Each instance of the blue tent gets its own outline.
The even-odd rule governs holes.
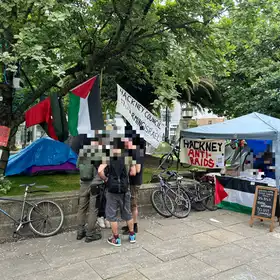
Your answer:
[[[42,138],[37,140],[27,147],[18,153],[14,155],[10,156],[7,167],[5,173],[6,176],[18,175],[19,174],[27,173],[30,168],[34,166],[56,166],[61,165],[65,163],[70,163],[76,165],[77,158],[77,154],[71,150],[69,146],[61,142],[54,140],[50,138]]]
[[[220,123],[192,128],[181,131],[181,137],[189,138],[204,139],[244,139],[273,140],[273,145],[275,149],[275,158],[276,164],[275,168],[276,178],[276,184],[279,189],[280,175],[280,119],[274,118],[263,114],[257,113],[252,113],[247,115],[233,119]]]

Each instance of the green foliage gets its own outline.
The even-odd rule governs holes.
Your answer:
[[[215,73],[225,74],[224,52],[215,35],[213,27],[220,16],[232,3],[228,0],[187,0],[175,1],[131,0],[77,0],[73,1],[65,0],[58,1],[50,0],[2,0],[0,4],[0,62],[5,70],[5,81],[11,83],[13,73],[19,70],[24,83],[24,89],[15,93],[12,125],[16,126],[23,121],[23,112],[41,96],[57,91],[64,95],[72,88],[89,77],[103,72],[102,99],[110,112],[112,103],[116,98],[116,83],[120,84],[147,107],[153,102],[153,106],[158,109],[163,104],[170,104],[173,99],[177,98],[184,102],[189,101],[205,106],[217,100],[211,79],[205,79]]]
[[[0,193],[7,194],[10,190],[12,186],[12,184],[8,179],[3,177],[3,176],[0,175]]]
[[[244,115],[255,111],[277,117],[280,117],[280,110],[278,105],[280,101],[280,96],[279,92],[280,80],[279,60],[280,56],[280,26],[279,22],[280,10],[280,2],[272,0],[267,1],[255,0],[251,1],[237,1],[234,9],[217,24],[217,33],[222,36],[223,44],[227,44],[226,58],[228,62],[228,74],[217,76],[218,86],[222,94],[223,106],[216,107],[216,112],[223,114],[224,113],[230,117]]]

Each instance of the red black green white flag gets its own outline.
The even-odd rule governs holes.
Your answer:
[[[79,85],[70,91],[69,95],[68,121],[69,131],[72,136],[76,136],[82,134],[92,135],[94,130],[100,130],[104,129],[104,123],[100,96],[99,79],[99,75],[91,78],[85,82]]]

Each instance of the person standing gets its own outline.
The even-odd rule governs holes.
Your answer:
[[[81,240],[85,237],[85,242],[89,243],[90,242],[101,239],[102,235],[96,226],[97,219],[97,215],[96,200],[103,182],[98,175],[98,168],[101,162],[99,159],[93,161],[92,154],[93,156],[98,145],[98,139],[94,138],[90,145],[83,145],[79,152],[79,157],[77,163],[77,167],[79,168],[80,176],[79,206],[77,216],[78,229],[77,234],[77,240]],[[85,226],[87,221],[87,229]],[[87,216],[87,211],[88,213],[88,219]]]
[[[131,208],[134,224],[134,232],[138,234],[138,208],[139,194],[139,190],[141,186],[143,183],[143,167],[144,163],[145,147],[145,141],[141,136],[135,132],[137,131],[132,131],[131,137],[133,145],[134,146],[136,146],[136,149],[132,150],[132,156],[136,161],[136,175],[134,176],[129,176],[130,185],[131,197]],[[123,226],[125,227],[122,227],[123,233],[124,234],[128,234],[129,230],[127,226]]]
[[[128,157],[125,155],[124,148],[124,142],[119,138],[115,138],[112,144],[112,153],[110,159],[109,164],[101,164],[99,168],[98,172],[102,180],[106,182],[108,191],[106,197],[106,216],[107,220],[111,223],[112,232],[112,236],[106,241],[113,246],[121,246],[121,240],[119,236],[118,229],[118,222],[117,213],[119,207],[121,215],[122,220],[126,221],[128,226],[129,232],[129,239],[130,243],[136,243],[136,235],[133,228],[133,220],[131,210],[131,195],[129,187],[129,176],[136,176],[136,166],[129,163]]]

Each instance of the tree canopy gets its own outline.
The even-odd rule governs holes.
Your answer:
[[[105,105],[116,98],[116,83],[120,84],[146,106],[153,102],[154,109],[177,98],[186,101],[194,100],[198,104],[210,104],[214,97],[213,82],[209,78],[214,73],[224,73],[226,61],[214,34],[213,25],[232,4],[230,0],[182,0],[178,1],[128,0],[70,0],[3,0],[0,4],[0,36],[1,54],[0,58],[2,79],[0,90],[3,100],[0,104],[0,123],[15,127],[23,121],[23,113],[42,96],[58,90],[63,96],[72,88],[91,76],[102,73],[102,97]],[[13,75],[20,75],[24,86],[22,90],[14,92],[12,88]]]
[[[227,44],[226,58],[229,67],[226,75],[216,75],[217,84],[222,96],[223,106],[217,106],[216,111],[221,114],[225,114],[230,117],[243,115],[255,111],[277,117],[280,117],[280,110],[278,105],[280,101],[279,87],[280,85],[280,26],[279,22],[280,10],[280,2],[272,0],[265,1],[259,0],[252,0],[248,1],[236,1],[235,7],[229,11],[229,13],[222,18],[216,26],[217,29],[216,34],[221,35],[221,44]]]

